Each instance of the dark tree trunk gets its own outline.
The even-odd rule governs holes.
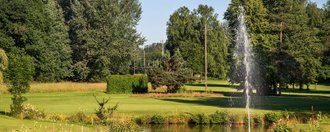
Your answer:
[[[295,88],[295,84],[293,82],[292,85],[293,91]]]
[[[303,84],[301,83],[299,83],[299,90],[303,90]]]
[[[270,85],[265,85],[267,86],[262,86],[257,88],[256,90],[256,94],[260,96],[269,95],[273,94],[272,93],[272,86]]]
[[[246,96],[246,89],[244,87],[243,91],[242,95],[243,93],[243,96]]]
[[[253,94],[253,89],[249,89],[249,95],[252,96]]]
[[[281,95],[282,94],[282,90],[284,85],[285,84],[281,83],[279,85],[279,95]]]
[[[306,84],[307,88],[307,90],[310,90],[310,84]]]
[[[277,95],[277,84],[275,82],[273,85],[273,94],[276,95]]]

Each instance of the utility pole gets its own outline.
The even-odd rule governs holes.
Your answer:
[[[283,30],[283,21],[281,21],[280,28],[280,47],[279,52],[280,50],[280,55],[282,55],[282,51],[283,41],[283,32],[282,34]],[[283,94],[282,93],[282,89],[284,86],[282,85],[284,85],[282,81],[281,81],[279,85],[279,95]],[[281,61],[279,67],[280,65],[280,69],[282,69],[282,65],[283,61]],[[283,77],[283,73],[282,72],[284,71],[280,72],[280,77],[282,78]]]
[[[205,24],[204,29],[205,27],[204,32],[204,42],[205,56],[205,92],[209,91],[208,90],[207,81],[207,78],[208,80],[207,75],[208,74],[207,69],[208,65],[206,64],[208,63],[207,60],[207,24],[205,20]]]
[[[280,51],[281,51],[283,44],[282,37],[283,39],[283,33],[282,35],[283,27],[283,22],[281,22],[280,31]]]
[[[135,75],[135,58],[133,61],[133,75]]]
[[[164,56],[164,45],[163,40],[161,40],[162,50],[162,56]]]
[[[144,63],[144,74],[146,74],[146,58],[145,49],[143,47],[144,60],[143,65]]]

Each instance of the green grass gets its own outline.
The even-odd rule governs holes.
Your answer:
[[[79,111],[83,111],[91,115],[97,107],[98,107],[94,99],[93,94],[96,94],[100,99],[103,98],[111,97],[110,105],[114,105],[115,103],[119,103],[119,113],[132,114],[157,113],[189,112],[194,113],[211,113],[217,110],[228,110],[232,112],[240,113],[245,111],[245,97],[170,97],[161,97],[157,98],[145,97],[132,97],[128,95],[109,95],[99,91],[85,91],[81,92],[72,92],[40,93],[32,93],[26,94],[28,101],[26,102],[34,105],[48,113],[61,113],[70,114]],[[330,106],[324,104],[330,103],[330,98],[324,97],[310,97],[274,96],[269,97],[252,97],[252,103],[253,111],[257,112],[264,111],[276,111],[283,110],[303,112],[310,110],[310,106],[313,105],[315,110],[326,113],[330,112]],[[9,111],[9,106],[11,102],[10,95],[6,94],[0,96],[0,111]]]
[[[315,90],[315,84],[311,84],[313,85],[310,85],[310,90],[306,90],[306,85],[305,88],[303,90],[299,90],[297,87],[294,89],[292,89],[292,85],[289,85],[290,88],[288,89],[284,89],[282,94],[284,95],[295,96],[315,96],[326,97],[330,97],[330,84],[318,84]],[[234,96],[240,95],[243,91],[244,90],[238,90],[233,87],[233,86],[232,87],[228,81],[220,80],[212,80],[208,81],[208,90],[215,92],[223,93],[225,95],[229,96],[233,95]],[[188,90],[195,91],[205,91],[204,82],[197,82],[192,84],[188,84],[184,87]],[[235,86],[237,86],[237,84],[233,85]]]
[[[116,95],[112,95],[106,94],[102,91],[98,90],[81,90],[81,88],[77,90],[70,89],[69,91],[63,92],[59,92],[53,89],[49,92],[45,87],[43,92],[37,92],[25,94],[28,99],[27,103],[34,105],[48,113],[70,114],[82,111],[88,114],[93,114],[98,106],[92,94],[96,94],[99,99],[111,97],[109,105],[114,105],[119,102],[119,108],[116,114],[128,116],[138,116],[144,114],[153,114],[157,113],[162,114],[170,114],[182,112],[197,113],[213,113],[218,110],[226,110],[232,113],[245,114],[245,98],[240,96],[243,92],[230,87],[226,81],[218,81],[212,80],[208,82],[210,90],[222,93],[226,96],[212,97],[140,97],[134,97],[126,94]],[[252,114],[257,114],[275,111],[280,111],[285,110],[295,112],[306,112],[310,111],[310,107],[313,105],[315,111],[322,111],[322,113],[330,113],[330,105],[328,105],[330,101],[330,85],[318,85],[317,89],[311,89],[310,91],[302,90],[304,91],[290,89],[283,92],[284,96],[252,97]],[[11,118],[4,116],[0,116],[0,131],[7,128],[12,129],[21,129],[23,124],[26,126],[35,126],[35,121],[21,120]],[[11,103],[11,95],[2,93],[0,96],[0,111],[9,111],[9,107]],[[187,85],[185,86],[187,90],[202,91],[204,90],[204,84],[200,83]],[[42,126],[52,127],[54,123],[42,122]],[[77,125],[78,130],[81,126]],[[59,126],[59,123],[54,124]]]
[[[4,132],[11,131],[24,131],[43,132],[48,131],[48,132],[67,131],[106,131],[106,128],[102,126],[83,126],[74,124],[62,123],[57,123],[47,122],[28,120],[21,120],[19,119],[6,116],[0,115],[0,131]]]

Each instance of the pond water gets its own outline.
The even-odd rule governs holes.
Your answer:
[[[140,126],[142,127],[144,132],[246,132],[249,130],[247,126],[240,125],[238,126],[233,126],[215,125],[198,125],[188,124],[190,125],[183,124],[179,125],[175,124],[172,125],[144,125]],[[256,132],[262,132],[267,131],[267,128],[265,127],[259,126],[261,127],[251,127],[251,131]]]

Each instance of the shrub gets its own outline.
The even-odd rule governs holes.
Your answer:
[[[167,87],[167,91],[165,92],[172,93],[176,93],[184,84],[185,83],[192,81],[194,79],[192,79],[190,70],[186,69],[182,69],[177,71],[165,71],[161,69],[157,68],[156,69],[152,69],[148,72],[148,76],[153,88],[162,87],[160,86],[165,86]]]
[[[92,124],[92,125],[96,124],[100,124],[101,121],[97,116],[93,115],[87,115],[87,116],[84,122],[86,124]]]
[[[212,124],[229,124],[230,122],[230,118],[228,117],[230,117],[228,112],[226,111],[216,111],[215,113],[210,115],[210,119]]]
[[[74,123],[85,123],[85,121],[87,118],[87,116],[84,112],[80,111],[81,112],[77,112],[77,113],[72,115],[68,117],[69,122]]]
[[[249,116],[244,116],[243,123],[244,121],[244,125],[248,125],[249,120],[248,117]],[[252,117],[250,117],[250,124],[253,125],[254,123],[254,121]]]
[[[44,111],[38,109],[34,106],[30,104],[26,104],[24,105],[23,105],[22,109],[22,113],[24,117],[24,119],[36,119],[34,120],[40,119],[44,119],[46,117],[46,113],[45,115]]]
[[[165,118],[165,122],[169,124],[185,124],[189,122],[190,118],[189,116],[180,114],[176,114],[168,116]]]
[[[134,122],[138,124],[149,124],[151,122],[150,117],[151,116],[139,116],[141,117],[137,117],[133,119],[133,123]]]
[[[210,119],[208,115],[204,114],[194,114],[196,115],[192,115],[191,120],[192,123],[199,124],[209,124],[210,123]]]
[[[186,93],[186,91],[187,91],[185,87],[184,86],[180,88],[175,92],[178,93]]]
[[[9,83],[9,87],[8,91],[13,95],[12,99],[12,103],[10,106],[10,111],[11,115],[15,116],[19,115],[22,111],[23,107],[23,102],[27,100],[27,98],[21,95],[29,91],[30,86],[30,82],[33,78],[34,70],[34,65],[33,58],[30,57],[25,54],[25,51],[22,51],[15,49],[9,54],[9,67],[7,71],[6,69],[6,78],[8,79]]]
[[[291,129],[288,125],[285,124],[280,125],[276,126],[273,130],[275,132],[291,132],[292,131],[292,127]]]
[[[282,111],[281,114],[283,118],[288,120],[290,117],[290,113],[286,110],[284,111]]]
[[[235,114],[231,114],[229,118],[231,124],[232,123],[242,123],[243,120],[242,119],[239,115]]]
[[[151,122],[149,123],[156,124],[164,124],[165,120],[165,118],[163,116],[159,115],[153,115],[150,119]]]
[[[261,115],[255,115],[257,116],[253,117],[253,121],[254,125],[262,125],[263,123],[263,119]]]
[[[282,116],[278,113],[273,112],[269,113],[266,113],[265,116],[265,120],[266,122],[271,124],[274,123],[278,123],[280,121],[281,117]]]
[[[130,93],[146,93],[148,92],[148,88],[147,83],[148,83],[148,79],[146,75],[138,74],[140,75],[112,75],[108,77],[107,78],[107,90],[106,88],[107,93],[110,93],[114,94],[123,93],[125,94]]]
[[[295,112],[294,115],[296,118],[298,120],[304,123],[308,123],[306,122],[310,121],[311,117],[312,117],[312,113],[308,112]]]
[[[54,114],[47,114],[46,119],[46,120],[54,122],[62,122],[66,121],[67,117],[63,114],[58,114],[52,113]]]
[[[141,130],[141,129],[138,125],[133,122],[112,122],[114,123],[110,123],[108,126],[109,128],[109,132],[140,132]]]
[[[117,110],[118,106],[118,102],[115,106],[111,107],[110,105],[107,109],[105,106],[108,102],[110,100],[110,96],[108,99],[104,99],[101,101],[99,101],[95,95],[93,95],[97,103],[98,103],[99,107],[96,111],[95,113],[97,117],[101,120],[102,123],[105,123],[106,119],[111,117],[113,113]]]

